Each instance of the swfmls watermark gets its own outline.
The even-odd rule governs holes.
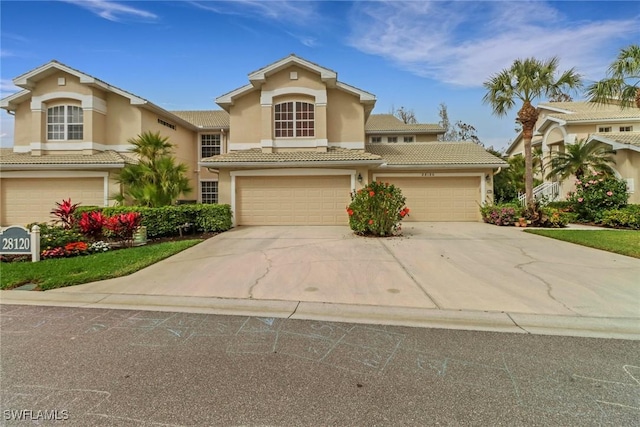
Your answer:
[[[68,410],[30,410],[22,409],[20,410],[3,410],[2,416],[5,421],[65,421],[69,419],[69,414]]]

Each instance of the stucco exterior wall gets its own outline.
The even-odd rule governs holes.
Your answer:
[[[142,132],[141,117],[141,112],[138,108],[131,105],[129,100],[112,92],[107,95],[107,114],[105,118],[105,140],[107,145],[128,145],[127,139],[136,137]]]
[[[230,110],[230,123],[229,146],[229,151],[238,150],[232,145],[237,143],[244,144],[255,144],[256,148],[260,147],[261,131],[262,109],[260,103],[260,91],[254,91],[235,100],[234,104]]]
[[[439,135],[435,134],[416,134],[415,137],[415,141],[418,142],[436,142]]]
[[[364,108],[356,96],[337,89],[329,89],[327,92],[327,138],[329,143],[348,142],[362,142],[362,149],[364,149],[365,134],[364,129],[365,118],[364,117]]]
[[[31,139],[34,138],[31,125],[33,121],[31,108],[30,107],[30,102],[27,100],[18,106],[14,116],[14,146],[21,146],[28,147],[31,143],[36,141]]]
[[[268,76],[262,88],[263,91],[269,91],[285,87],[303,87],[318,90],[325,90],[325,84],[321,80],[319,75],[313,72],[307,70],[299,66],[293,65]],[[291,79],[291,73],[293,72],[297,73],[297,79]]]

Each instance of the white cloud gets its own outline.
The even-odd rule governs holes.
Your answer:
[[[0,96],[3,98],[8,95],[16,92],[20,90],[20,88],[19,88],[13,84],[12,80],[6,79],[0,79],[0,91],[2,95]]]
[[[572,22],[551,6],[541,2],[409,2],[386,1],[376,2],[356,3],[351,14],[352,31],[349,44],[364,52],[384,57],[398,66],[419,75],[457,86],[477,87],[491,75],[511,65],[516,58],[531,57],[542,59],[559,56],[561,69],[575,68],[587,79],[600,79],[615,53],[606,48],[614,42],[627,39],[640,32],[640,18]]]
[[[300,1],[280,0],[267,1],[261,0],[235,0],[233,1],[219,1],[215,2],[201,1],[190,1],[189,3],[198,8],[220,14],[249,16],[262,18],[274,21],[281,21],[300,24],[309,22],[316,14],[315,6],[313,2]]]
[[[124,17],[148,20],[155,20],[159,17],[151,12],[136,8],[120,3],[107,0],[62,0],[62,1],[73,4],[86,9],[103,18],[112,21],[117,22],[121,21]]]

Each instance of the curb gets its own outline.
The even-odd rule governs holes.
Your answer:
[[[34,305],[178,312],[229,315],[286,318],[300,320],[310,320],[462,330],[543,335],[640,340],[640,319],[630,318],[587,317],[497,312],[450,310],[327,303],[296,301],[241,299],[202,297],[84,293],[9,291],[0,291],[0,303],[12,305]]]

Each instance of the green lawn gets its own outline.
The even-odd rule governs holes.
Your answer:
[[[28,283],[38,283],[38,289],[45,290],[80,284],[123,276],[130,274],[146,267],[201,242],[201,239],[194,239],[156,244],[112,251],[84,256],[70,258],[50,259],[35,263],[27,262],[0,263],[0,289],[10,289]]]
[[[640,258],[640,231],[626,230],[548,230],[526,229],[526,232],[569,242],[633,257]]]

